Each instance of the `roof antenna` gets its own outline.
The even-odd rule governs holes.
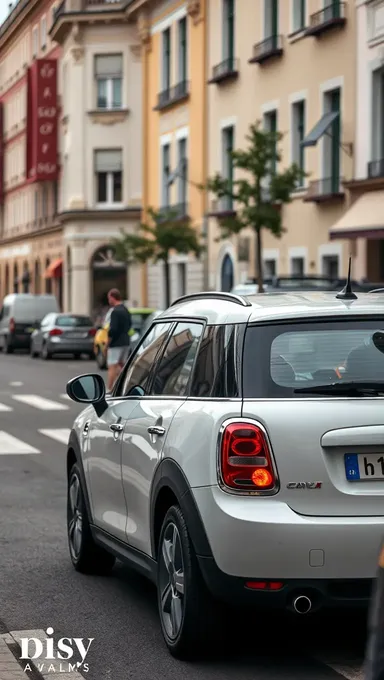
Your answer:
[[[349,261],[348,274],[346,284],[345,286],[340,293],[336,295],[336,298],[342,300],[353,300],[357,299],[357,295],[352,291],[351,282],[351,256],[349,257]]]

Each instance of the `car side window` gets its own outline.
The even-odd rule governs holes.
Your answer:
[[[236,329],[236,325],[216,325],[206,327],[199,349],[191,386],[190,395],[196,398],[233,398],[238,397],[240,393],[238,372],[237,368],[238,344]]]
[[[188,385],[191,375],[201,336],[203,332],[203,323],[178,323],[173,331],[157,368],[151,391],[151,395],[178,396],[186,396]]]
[[[3,308],[1,316],[1,318],[6,318],[8,317],[10,313],[10,309],[9,305],[5,305]]]
[[[165,323],[155,323],[150,331],[143,339],[137,349],[132,361],[128,363],[125,376],[120,385],[118,396],[128,396],[134,388],[140,387],[144,394],[148,394],[147,389],[152,368],[160,351],[167,342],[169,332],[174,322],[167,322]]]

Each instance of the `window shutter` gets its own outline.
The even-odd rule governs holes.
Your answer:
[[[122,77],[123,63],[122,55],[101,55],[95,57],[95,65],[96,77]]]
[[[96,151],[95,158],[96,173],[107,172],[117,172],[122,171],[122,154],[121,150],[100,150]]]

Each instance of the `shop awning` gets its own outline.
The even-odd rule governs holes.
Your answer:
[[[384,190],[368,192],[359,197],[351,207],[330,230],[329,235],[332,240],[346,238],[350,239],[362,237],[372,239],[379,238],[384,238]]]
[[[49,264],[44,274],[44,278],[47,279],[56,278],[60,278],[62,275],[62,271],[63,259],[61,258],[57,258]]]

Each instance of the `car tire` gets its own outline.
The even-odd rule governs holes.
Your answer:
[[[209,651],[220,636],[219,605],[214,602],[202,578],[196,555],[189,536],[186,523],[181,509],[177,506],[172,506],[165,516],[160,534],[158,553],[157,593],[158,607],[163,637],[170,653],[178,659],[191,660]],[[168,568],[165,561],[168,560]]]
[[[48,350],[46,343],[45,342],[42,346],[41,352],[40,353],[40,357],[44,360],[50,360],[52,357],[52,355]]]
[[[6,354],[11,354],[14,352],[14,348],[10,343],[9,339],[6,335],[4,342],[4,350]]]
[[[73,355],[75,360],[79,360],[81,359],[81,355],[80,353],[76,353]]]
[[[106,359],[104,354],[100,348],[97,348],[96,358],[96,362],[99,368],[99,369],[104,370],[106,367]]]
[[[79,572],[86,574],[93,574],[106,575],[111,571],[115,563],[115,557],[96,544],[91,534],[89,519],[87,512],[80,472],[78,465],[74,464],[70,472],[68,480],[67,507],[67,532],[70,557],[74,568]]]

